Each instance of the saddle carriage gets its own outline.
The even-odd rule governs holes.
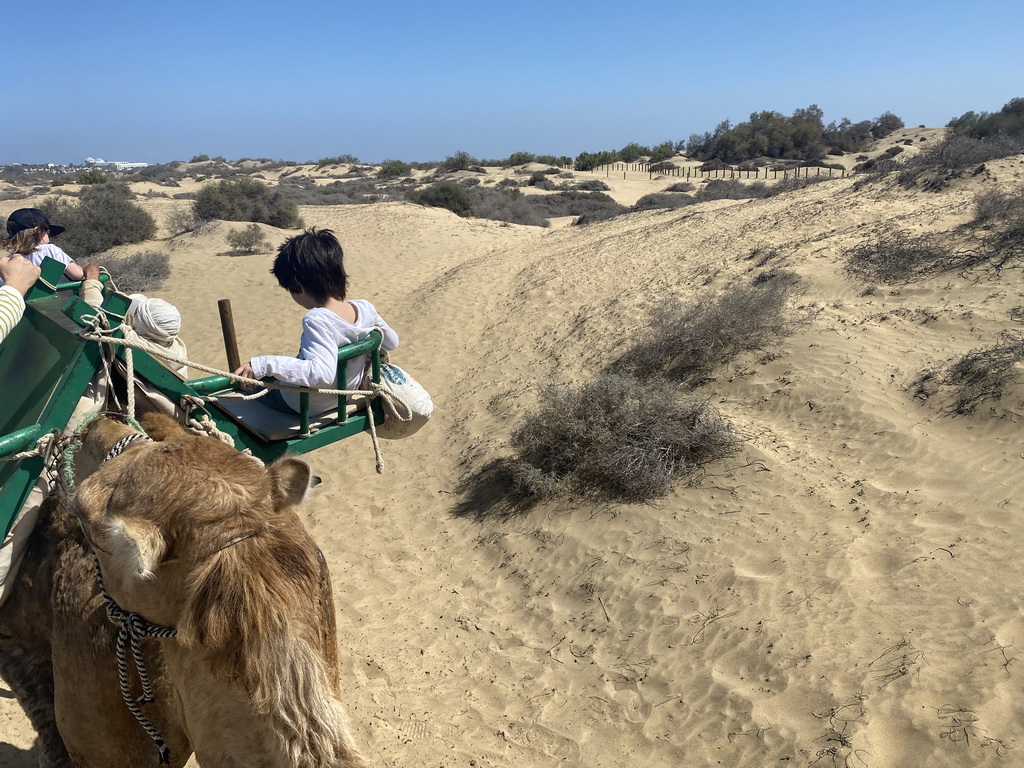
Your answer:
[[[223,374],[185,380],[160,364],[152,353],[115,343],[124,336],[116,329],[131,303],[128,297],[111,289],[104,274],[104,299],[98,311],[78,297],[80,282],[59,282],[65,266],[47,258],[42,267],[42,275],[26,297],[26,315],[0,345],[0,523],[0,540],[7,534],[44,467],[45,455],[31,455],[48,435],[60,435],[66,430],[84,394],[99,376],[107,376],[122,402],[128,400],[128,387],[149,406],[175,413],[184,420],[199,416],[207,426],[230,438],[238,450],[247,450],[266,463],[286,454],[302,454],[368,430],[385,421],[381,400],[338,395],[338,409],[311,417],[307,392],[300,393],[300,412],[297,418],[262,405],[258,400],[242,400],[234,381]],[[345,381],[346,361],[369,354],[371,382],[381,383],[380,332],[375,330],[365,339],[338,349],[339,381]],[[107,321],[109,343],[96,340],[97,319]]]

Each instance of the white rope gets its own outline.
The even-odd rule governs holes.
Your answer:
[[[41,456],[48,458],[57,437],[59,434],[56,430],[45,433],[38,438],[33,448],[13,455],[0,457],[0,461],[14,461]]]

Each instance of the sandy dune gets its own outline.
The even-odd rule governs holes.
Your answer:
[[[1024,764],[1024,706],[1019,695],[1024,643],[1020,514],[1024,513],[1023,384],[970,417],[952,418],[913,398],[907,385],[920,370],[994,341],[1000,329],[1019,328],[1024,287],[1018,270],[994,280],[954,275],[872,293],[843,273],[843,252],[886,221],[916,232],[948,231],[970,220],[972,198],[981,188],[1019,189],[1024,181],[1024,158],[1016,156],[936,194],[835,180],[772,199],[705,203],[676,211],[633,214],[590,226],[548,230],[472,220],[407,204],[302,208],[306,223],[335,229],[346,248],[354,297],[370,298],[402,337],[395,359],[425,383],[441,410],[427,428],[409,440],[385,444],[386,474],[376,476],[369,439],[355,438],[311,456],[326,484],[303,514],[333,569],[347,705],[358,741],[377,766],[623,767],[628,766],[1008,766]],[[508,436],[546,381],[589,381],[665,296],[698,300],[753,274],[749,252],[759,245],[780,247],[778,264],[802,276],[801,327],[770,356],[744,356],[700,392],[748,437],[742,452],[656,504],[567,509],[551,504],[510,520],[483,506],[455,515],[461,481],[507,451]],[[173,274],[160,294],[180,307],[192,359],[224,365],[215,300],[232,298],[242,355],[294,352],[302,313],[267,274],[273,255],[228,256],[225,223],[154,245],[171,254]],[[0,767],[29,768],[33,736],[15,701],[0,688]],[[159,220],[187,201],[142,200]],[[275,245],[289,233],[268,229]]]

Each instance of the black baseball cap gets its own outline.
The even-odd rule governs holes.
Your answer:
[[[51,225],[46,215],[40,210],[32,208],[14,210],[7,220],[7,229],[8,237],[12,237],[20,231],[31,229],[41,225],[45,226],[52,238],[66,231],[64,226]]]

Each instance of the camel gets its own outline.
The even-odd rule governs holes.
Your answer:
[[[153,701],[138,706],[170,750],[169,765],[180,768],[194,752],[201,765],[222,768],[354,768],[365,765],[350,736],[340,700],[334,607],[326,561],[292,509],[306,494],[312,478],[308,464],[290,457],[266,466],[215,439],[192,434],[167,417],[151,413],[142,423],[153,441],[134,439],[115,457],[103,460],[113,445],[137,431],[104,416],[91,423],[75,456],[75,491],[67,504],[52,496],[44,504],[13,593],[0,614],[0,673],[13,689],[38,734],[39,765],[84,768],[135,768],[159,764],[158,746],[127,707],[120,691],[115,646],[117,627],[109,621],[97,577],[95,552],[107,592],[122,609],[138,614],[150,623],[176,629],[176,637],[142,639],[142,653],[152,687]],[[128,662],[133,697],[142,692],[139,674]]]

